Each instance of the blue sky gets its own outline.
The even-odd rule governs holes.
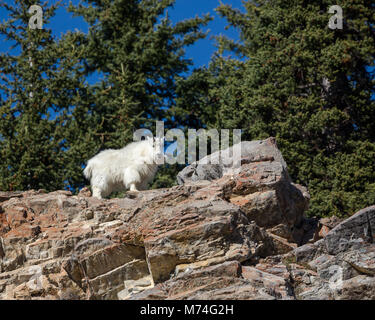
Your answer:
[[[225,19],[220,18],[218,14],[213,10],[220,5],[220,0],[176,0],[174,7],[168,10],[169,16],[173,22],[177,22],[186,19],[195,17],[196,15],[201,16],[209,12],[214,18],[204,30],[210,30],[209,34],[206,39],[200,40],[191,47],[186,48],[186,56],[192,59],[194,64],[192,68],[207,65],[212,55],[216,49],[214,45],[215,43],[213,36],[221,34],[225,35],[232,39],[238,40],[238,32],[233,28],[225,30],[227,23]],[[74,17],[63,8],[60,8],[57,12],[55,17],[44,27],[52,29],[54,35],[59,36],[67,31],[77,29],[87,33],[88,28],[82,17]],[[242,0],[222,0],[223,3],[231,5],[236,8],[242,8]],[[0,38],[0,52],[8,51],[9,46],[9,42]],[[0,22],[7,18],[7,13],[4,9],[0,9]],[[80,0],[73,0],[72,3],[78,3]],[[49,3],[53,3],[54,0],[49,0]]]

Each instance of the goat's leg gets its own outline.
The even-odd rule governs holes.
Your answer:
[[[138,191],[137,186],[138,185],[139,185],[141,181],[141,177],[138,171],[135,167],[129,167],[125,169],[124,176],[124,182],[125,186],[130,188],[130,191]]]
[[[131,184],[130,187],[130,191],[138,192],[139,191],[136,186],[135,184]]]
[[[92,188],[92,192],[93,192],[92,196],[98,198],[98,199],[102,199],[102,190],[98,187],[97,186],[93,186]]]
[[[106,177],[102,174],[96,174],[91,181],[93,196],[94,197],[101,199],[111,193],[111,190],[107,189],[109,188]]]

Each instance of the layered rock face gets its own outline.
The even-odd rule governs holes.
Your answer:
[[[41,190],[24,192],[0,192],[0,299],[287,299],[375,299],[375,247],[373,243],[375,226],[375,207],[369,208],[334,226],[328,223],[318,225],[313,220],[305,218],[304,213],[308,206],[309,196],[306,188],[291,183],[284,160],[273,139],[261,141],[242,142],[241,167],[232,171],[229,166],[195,163],[183,170],[178,176],[179,185],[168,189],[149,190],[136,193],[128,192],[123,199],[100,200],[90,197],[88,189],[75,196],[66,191],[46,193]],[[221,157],[220,153],[209,157]]]

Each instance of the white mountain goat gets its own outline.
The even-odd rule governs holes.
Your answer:
[[[163,140],[160,138],[153,138],[147,137],[146,140],[131,143],[121,149],[117,150],[110,149],[102,151],[88,161],[87,166],[83,172],[86,178],[91,181],[92,192],[92,196],[100,199],[108,196],[114,191],[121,191],[127,189],[131,191],[145,190],[156,174],[159,164],[163,163],[164,158],[163,145]]]

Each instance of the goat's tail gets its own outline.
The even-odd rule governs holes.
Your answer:
[[[84,176],[86,177],[86,179],[90,180],[92,176],[92,167],[90,162],[89,161],[86,167],[83,172]]]

